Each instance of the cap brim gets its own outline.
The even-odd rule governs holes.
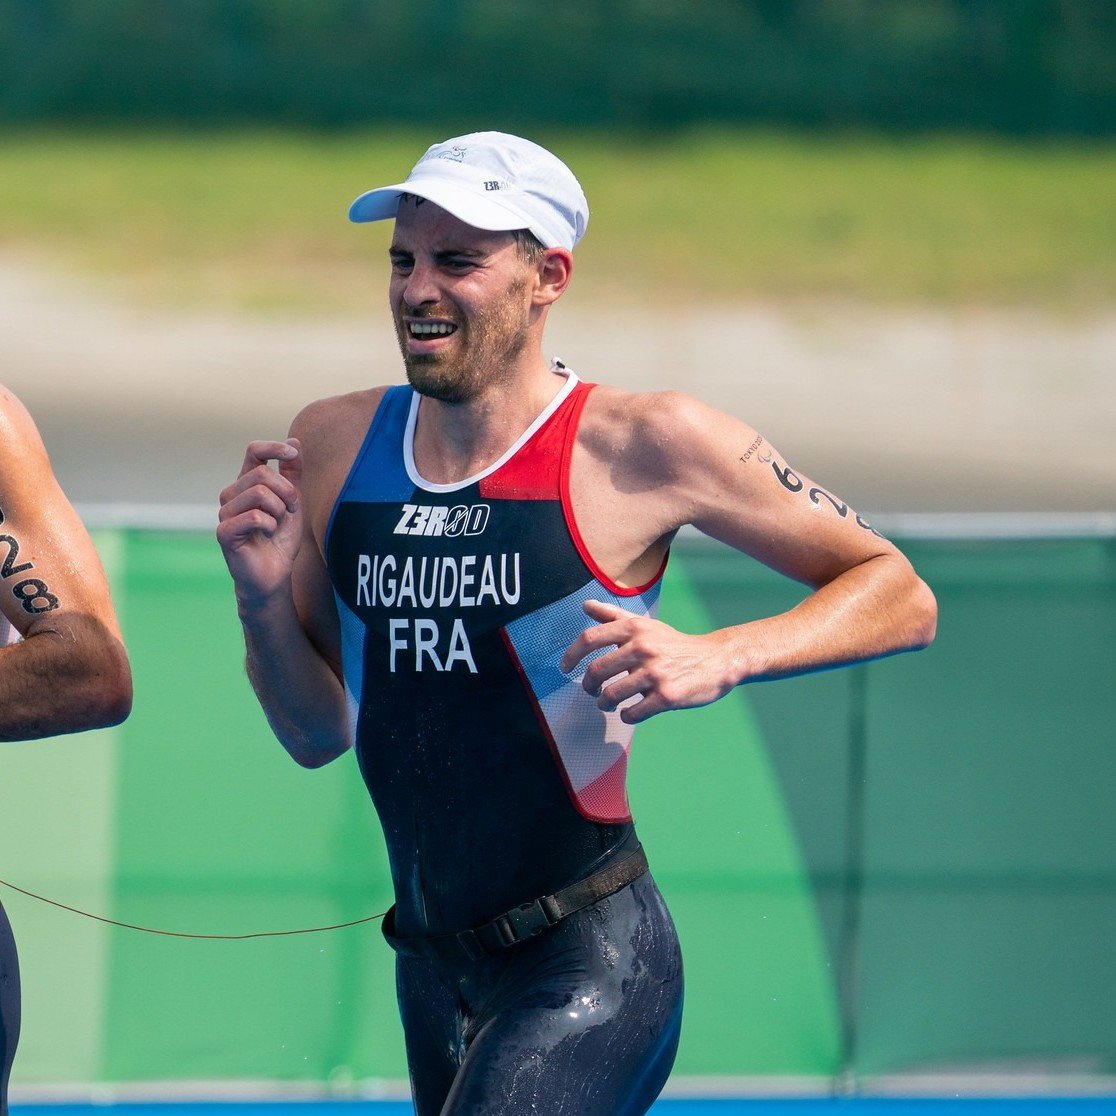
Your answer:
[[[400,199],[405,190],[403,183],[379,188],[367,192],[354,199],[349,210],[349,219],[354,222],[368,222],[391,218],[396,215]]]
[[[507,202],[478,195],[473,189],[463,189],[456,184],[441,178],[416,177],[404,183],[374,189],[359,196],[350,206],[349,217],[352,222],[369,222],[396,217],[402,194],[411,194],[428,200],[472,227],[492,231],[512,231],[533,226],[530,217]]]

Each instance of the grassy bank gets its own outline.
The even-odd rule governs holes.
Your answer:
[[[875,304],[1030,305],[1064,312],[1089,312],[1116,304],[1116,146],[1014,143],[950,138],[890,139],[730,132],[638,139],[594,134],[540,136],[572,164],[589,196],[594,218],[578,255],[580,297],[631,303],[677,300],[716,303],[757,299],[846,298]],[[0,136],[0,250],[97,276],[128,294],[161,302],[268,310],[350,312],[382,297],[387,227],[355,228],[346,221],[347,203],[363,188],[401,179],[433,136],[385,132],[333,135],[258,133],[14,133]]]

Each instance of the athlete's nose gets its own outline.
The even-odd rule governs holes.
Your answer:
[[[402,292],[403,299],[409,307],[415,308],[427,303],[433,303],[438,301],[440,292],[435,281],[435,269],[422,265],[416,262],[408,276]]]

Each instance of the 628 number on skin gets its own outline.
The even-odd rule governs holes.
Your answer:
[[[42,579],[35,577],[26,577],[14,583],[11,588],[13,594],[20,603],[24,611],[31,614],[43,614],[58,608],[60,603],[57,597],[49,591],[47,584]],[[33,569],[33,562],[18,562],[20,546],[14,535],[0,532],[0,543],[7,549],[0,567],[0,579],[5,581]],[[4,523],[4,513],[0,508],[0,524]]]

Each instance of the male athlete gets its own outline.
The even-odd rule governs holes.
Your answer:
[[[58,485],[39,434],[27,410],[0,385],[0,740],[30,740],[120,723],[130,711],[132,693],[130,669],[103,570],[91,540]],[[7,918],[0,905],[0,1116],[6,1116],[8,1083],[20,1028],[20,984],[15,944]]]
[[[350,208],[354,222],[394,218],[389,297],[408,382],[314,402],[295,418],[288,440],[251,443],[239,478],[222,493],[218,537],[235,584],[251,679],[276,735],[298,763],[316,768],[353,748],[386,834],[396,900],[383,929],[397,956],[397,986],[417,1116],[573,1113],[588,1116],[643,1114],[658,1095],[673,1062],[680,1025],[683,974],[674,930],[635,834],[624,789],[632,726],[656,714],[710,703],[744,682],[783,677],[922,647],[933,638],[935,599],[902,555],[842,503],[793,471],[755,430],[680,393],[637,394],[588,383],[542,354],[543,325],[572,277],[572,250],[588,223],[587,203],[573,173],[551,153],[523,139],[489,131],[431,146],[403,183],[363,193]],[[654,618],[660,583],[672,538],[686,523],[811,587],[805,601],[786,613],[707,633],[681,633]]]

